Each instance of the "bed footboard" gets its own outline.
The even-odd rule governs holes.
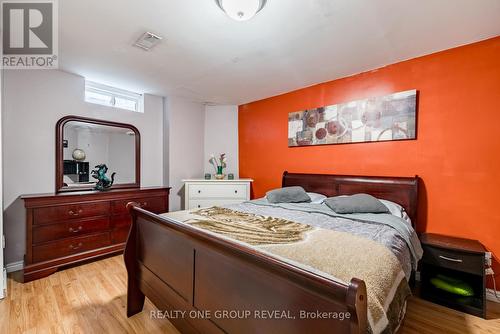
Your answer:
[[[127,316],[132,316],[142,310],[146,295],[161,311],[151,314],[152,322],[157,316],[166,317],[183,333],[363,333],[367,332],[367,313],[366,286],[362,280],[354,279],[348,285],[328,279],[275,259],[252,249],[211,235],[191,227],[141,209],[137,204],[129,203],[128,207],[133,220],[124,255],[128,275]]]

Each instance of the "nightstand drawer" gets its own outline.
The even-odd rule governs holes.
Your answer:
[[[207,207],[235,204],[250,200],[250,187],[252,180],[250,179],[222,180],[183,180],[185,183],[185,196],[184,209],[195,209]]]
[[[481,273],[484,269],[484,258],[482,254],[474,254],[466,253],[455,250],[448,250],[426,245],[424,248],[423,260],[425,263],[456,270],[473,274]]]
[[[221,183],[219,184],[195,184],[189,185],[189,192],[188,194],[190,198],[223,198],[242,199],[246,199],[248,190],[248,186],[245,184],[235,184]]]
[[[210,207],[214,206],[218,206],[234,204],[238,204],[244,202],[244,200],[242,199],[195,199],[189,201],[189,207],[185,208],[187,209],[193,209]]]

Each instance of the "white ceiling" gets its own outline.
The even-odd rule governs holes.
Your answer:
[[[393,0],[268,0],[267,6],[251,21],[237,22],[230,19],[217,7],[214,0],[60,0],[59,5],[59,39],[60,68],[95,81],[143,93],[183,96],[197,101],[227,104],[241,104],[372,69],[399,61],[500,35],[500,0],[425,0],[415,1]],[[149,53],[131,45],[146,31],[151,31],[165,38]]]

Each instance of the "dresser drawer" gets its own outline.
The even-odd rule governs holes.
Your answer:
[[[189,207],[186,209],[192,209],[209,207],[233,204],[237,204],[241,203],[245,201],[245,199],[192,199],[194,200],[189,200]]]
[[[116,215],[111,217],[111,228],[129,227],[131,225],[132,221],[132,219],[130,215],[129,214],[126,214],[122,215]]]
[[[190,184],[188,194],[189,198],[216,198],[237,199],[241,199],[246,200],[248,191],[248,186],[244,184],[233,184],[221,183],[219,184]]]
[[[95,203],[86,203],[67,205],[54,206],[50,207],[36,208],[33,211],[33,224],[49,224],[58,221],[64,221],[69,219],[84,218],[108,215],[110,210],[110,202],[97,202]]]
[[[108,246],[110,245],[110,236],[109,231],[105,233],[95,234],[93,235],[56,241],[33,247],[33,262],[42,262],[44,261],[71,255]]]
[[[424,249],[423,261],[428,264],[443,267],[450,269],[476,274],[484,271],[484,257],[480,254],[473,254],[461,252],[454,250],[450,250],[429,246],[425,246]]]
[[[70,221],[60,222],[55,224],[35,226],[32,232],[32,243],[39,243],[53,240],[57,240],[72,237],[99,232],[104,232],[108,230],[110,226],[108,216],[103,218],[99,218],[81,221]]]
[[[122,228],[113,229],[115,230],[111,231],[111,240],[112,244],[114,244],[125,243],[127,239],[129,233],[130,227],[120,227]]]
[[[112,206],[112,214],[127,214],[128,212],[125,206],[130,202],[135,202],[139,204],[143,208],[154,213],[163,213],[167,212],[166,202],[166,198],[162,196],[153,197],[135,198],[117,201],[113,201]]]

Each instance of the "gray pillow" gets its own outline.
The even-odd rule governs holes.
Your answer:
[[[350,196],[342,196],[332,197],[325,200],[324,203],[334,211],[340,214],[363,213],[389,213],[389,209],[380,201],[376,198],[370,195],[366,194],[357,194]]]
[[[275,189],[267,192],[266,195],[267,200],[271,203],[292,203],[311,202],[311,198],[307,194],[303,188],[299,186],[293,186],[291,187],[287,187]]]

